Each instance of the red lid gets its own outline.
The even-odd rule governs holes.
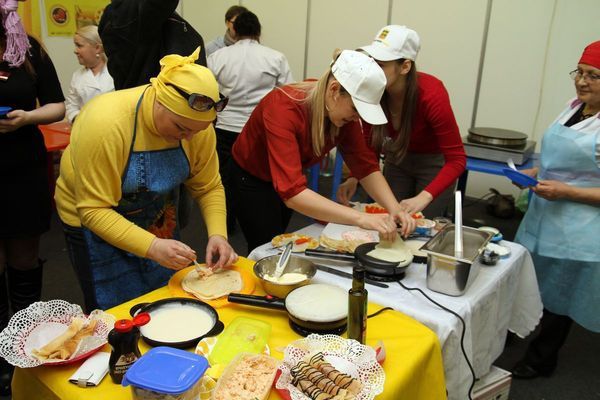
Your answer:
[[[124,333],[131,331],[134,325],[132,321],[127,319],[123,319],[116,321],[114,325],[114,328],[117,332]]]
[[[136,315],[133,319],[133,324],[136,326],[142,326],[146,324],[150,321],[151,318],[149,313],[145,312]]]

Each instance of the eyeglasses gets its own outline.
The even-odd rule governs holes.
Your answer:
[[[572,79],[576,81],[578,81],[583,77],[584,81],[588,83],[595,83],[600,82],[600,75],[596,74],[588,73],[583,73],[581,70],[577,69],[572,71],[569,74]]]
[[[188,101],[189,106],[193,109],[197,111],[204,112],[209,111],[213,106],[216,112],[220,112],[224,109],[227,104],[229,99],[225,97],[220,94],[220,100],[216,102],[211,98],[205,95],[194,93],[191,94],[187,93],[178,87],[171,84],[166,85],[172,87],[183,97]]]

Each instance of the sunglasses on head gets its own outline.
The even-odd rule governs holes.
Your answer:
[[[220,93],[220,100],[216,102],[211,98],[207,96],[200,94],[194,93],[190,94],[184,91],[178,87],[171,84],[166,85],[172,87],[183,97],[188,101],[188,105],[193,109],[197,111],[204,112],[208,111],[214,107],[215,111],[218,112],[222,111],[228,103],[228,97],[223,97]]]

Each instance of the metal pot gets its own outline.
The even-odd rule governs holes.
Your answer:
[[[150,314],[150,323],[152,323],[152,316],[162,309],[165,313],[167,308],[175,308],[172,306],[183,307],[194,307],[200,309],[210,316],[214,325],[208,331],[197,336],[191,337],[187,340],[171,341],[160,340],[153,336],[148,331],[148,325],[140,327],[142,339],[151,346],[168,346],[182,349],[186,349],[195,346],[202,338],[206,337],[215,336],[222,332],[224,328],[224,324],[219,320],[219,316],[215,309],[210,305],[199,300],[188,298],[168,298],[149,303],[140,303],[134,306],[129,310],[132,317],[141,312],[145,312]]]
[[[272,255],[261,259],[255,263],[253,269],[254,273],[259,279],[266,293],[275,297],[284,298],[293,290],[297,288],[308,284],[316,273],[316,267],[311,261],[303,258],[292,256],[291,257],[284,273],[298,273],[306,275],[306,279],[297,283],[289,284],[278,283],[265,279],[264,276],[268,274],[272,275],[275,270],[279,255]]]
[[[462,226],[463,246],[463,254],[462,258],[457,258],[454,253],[455,225],[447,225],[423,246],[422,250],[428,254],[426,282],[428,289],[441,293],[453,296],[460,296],[465,292],[475,279],[479,271],[478,259],[493,235],[492,233],[469,227]]]

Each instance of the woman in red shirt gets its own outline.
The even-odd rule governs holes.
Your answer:
[[[231,202],[247,242],[249,251],[270,240],[276,235],[285,232],[293,210],[316,219],[358,226],[379,231],[384,238],[392,239],[396,233],[396,221],[402,223],[402,234],[406,235],[414,229],[414,222],[408,213],[402,211],[363,137],[359,117],[374,125],[385,124],[387,120],[379,103],[385,87],[385,75],[379,66],[369,57],[359,52],[346,50],[340,54],[327,72],[317,81],[294,84],[274,89],[256,107],[232,148],[227,198]],[[336,203],[308,189],[303,170],[318,162],[335,146],[340,150],[351,170],[367,191],[379,204],[391,211],[391,215],[383,214],[377,215],[363,213]]]
[[[429,217],[442,216],[453,194],[455,182],[465,169],[466,157],[459,131],[450,103],[449,96],[442,82],[434,76],[417,71],[414,63],[420,47],[420,41],[416,32],[404,26],[390,25],[381,29],[372,44],[360,49],[375,59],[385,72],[387,84],[381,103],[388,119],[388,124],[365,129],[367,140],[378,152],[385,154],[384,174],[403,210],[412,213],[423,211]],[[356,190],[357,180],[351,177],[338,189],[337,198],[346,205]]]

